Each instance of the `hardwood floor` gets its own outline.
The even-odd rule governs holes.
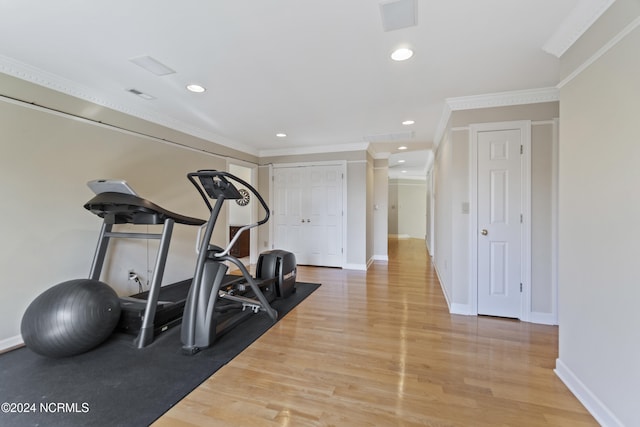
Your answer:
[[[495,318],[450,315],[434,269],[431,265],[422,240],[409,239],[389,241],[389,262],[375,262],[367,272],[308,267],[299,267],[299,280],[322,283],[321,287],[258,340],[159,419],[153,426],[491,426],[594,426],[598,425],[553,372],[557,355],[558,328]]]

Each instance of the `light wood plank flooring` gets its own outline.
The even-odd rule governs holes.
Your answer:
[[[323,283],[319,289],[241,354],[220,370],[157,421],[154,426],[448,426],[593,426],[598,425],[553,372],[557,355],[558,328],[503,319],[450,315],[435,273],[421,239],[389,241],[389,262],[375,262],[367,272],[308,267],[299,267],[299,280]]]

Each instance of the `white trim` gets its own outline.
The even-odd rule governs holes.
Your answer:
[[[368,267],[368,264],[354,264],[348,263],[350,264],[346,264],[341,268],[348,270],[355,270],[366,271]]]
[[[558,58],[560,58],[616,0],[581,0],[564,20],[559,27],[543,46],[542,50]]]
[[[226,170],[229,171],[231,165],[245,168],[250,170],[250,177],[249,183],[258,191],[258,164],[231,158],[227,158],[226,166]],[[249,260],[250,264],[257,264],[259,250],[258,235],[258,228],[255,227],[249,230],[250,236],[250,249]],[[258,221],[259,207],[260,209],[259,203],[256,199],[256,203],[251,203],[250,222],[254,223]],[[231,203],[226,203],[226,223],[227,242],[230,242],[230,219]],[[271,210],[271,205],[267,204]]]
[[[17,335],[17,336],[10,337],[2,340],[0,340],[0,353],[11,350],[24,345],[24,342],[21,335]]]
[[[559,252],[558,248],[559,232],[559,151],[559,118],[553,119],[552,142],[552,160],[551,169],[552,173],[551,188],[551,276],[551,312],[554,318],[554,324],[558,324],[558,315],[559,311],[558,302],[558,266]]]
[[[518,129],[521,133],[521,140],[524,150],[522,158],[521,203],[523,222],[521,229],[521,279],[523,287],[521,298],[520,319],[524,321],[530,321],[531,313],[531,182],[531,120],[473,124],[470,125],[469,142],[469,194],[470,198],[469,227],[470,240],[469,245],[469,304],[470,314],[478,314],[478,253],[477,249],[478,243],[478,194],[477,190],[478,170],[477,140],[479,132]]]
[[[559,101],[559,87],[542,88],[501,92],[470,96],[446,98],[442,113],[434,134],[434,138],[433,143],[436,152],[445,134],[447,125],[453,111],[510,106]],[[468,127],[451,128],[451,130],[467,130]]]
[[[274,169],[279,169],[300,167],[321,166],[337,166],[341,167],[343,176],[342,183],[342,246],[343,250],[340,268],[360,270],[362,269],[366,270],[366,264],[363,269],[361,264],[347,264],[348,243],[347,239],[348,231],[347,225],[348,211],[348,172],[347,161],[343,160],[334,160],[332,161],[285,163],[270,164],[270,181],[269,186],[270,202],[269,206],[273,206],[274,199],[272,199],[274,192]],[[275,223],[271,221],[272,225],[270,238],[275,239]],[[347,267],[349,265],[355,266],[353,268]],[[273,239],[271,243],[273,247]]]
[[[468,304],[452,303],[450,307],[450,313],[452,314],[465,315],[470,316],[477,315],[477,310],[475,310]]]
[[[321,166],[345,166],[346,167],[347,161],[343,160],[335,160],[331,161],[311,161],[307,162],[285,163],[275,163],[271,164],[273,168],[294,168],[298,167]]]
[[[370,144],[367,142],[362,142],[358,143],[350,143],[330,145],[307,146],[303,147],[294,147],[282,149],[273,149],[261,150],[257,153],[259,157],[265,157],[284,156],[308,154],[335,153],[339,152],[362,151],[367,151]]]
[[[557,84],[556,88],[561,89],[579,75],[602,56],[615,46],[630,33],[640,25],[640,17],[635,19],[608,42],[583,63],[579,66],[570,74]]]
[[[388,152],[375,152],[377,153],[373,153],[372,156],[374,159],[375,160],[383,160],[387,159],[388,160],[392,153]]]
[[[411,236],[407,234],[388,234],[388,238],[397,239],[407,239],[411,238]]]
[[[477,180],[478,170],[478,162],[477,143],[473,141],[477,139],[477,131],[474,125],[471,125],[469,135],[469,230],[469,264],[468,268],[469,272],[469,304],[473,310],[473,314],[477,314],[478,271],[477,255],[478,237],[478,230],[477,223],[478,211],[477,207],[478,203]]]
[[[388,262],[389,258],[388,259],[388,255],[373,255],[372,258],[373,261],[381,261]]]
[[[533,126],[554,125],[554,121],[553,119],[551,120],[544,120],[532,121],[531,124]]]
[[[522,316],[520,320],[530,322],[531,314],[531,258],[532,248],[531,240],[532,212],[531,208],[532,188],[532,153],[531,120],[521,122],[523,127],[522,142],[524,148],[522,158],[521,203],[522,209],[523,221],[521,230],[522,234],[521,267],[521,278],[523,287],[521,299],[522,307]]]
[[[434,262],[433,266],[437,276],[439,282],[449,310],[449,314],[466,315],[476,315],[477,313],[472,308],[469,304],[452,303],[447,293],[446,286],[440,274],[436,264]]]
[[[624,427],[624,425],[606,405],[582,382],[559,357],[556,361],[555,373],[589,412],[595,418],[598,423],[604,427]]]
[[[546,87],[548,88],[529,89],[470,96],[448,98],[445,100],[451,110],[454,111],[520,105],[550,102],[554,102],[559,100],[559,95],[558,88],[554,87]]]
[[[451,313],[451,304],[447,291],[445,282],[443,281],[437,265],[436,263],[432,263],[433,267],[436,273],[437,278],[444,296],[450,313]]]
[[[529,322],[538,324],[549,325],[558,325],[557,317],[554,313],[532,312],[530,314]]]

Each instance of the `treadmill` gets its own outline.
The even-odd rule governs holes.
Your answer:
[[[174,223],[200,227],[205,224],[205,220],[181,215],[167,210],[137,195],[133,189],[124,180],[102,179],[86,183],[97,194],[84,205],[86,209],[103,219],[103,222],[90,272],[90,279],[99,280],[105,260],[109,243],[112,238],[145,239],[156,239],[160,240],[154,271],[149,290],[129,297],[120,297],[121,315],[117,329],[128,334],[135,335],[134,344],[137,348],[144,348],[152,342],[157,334],[181,323],[186,301],[192,280],[186,280],[162,287],[162,280],[166,263]],[[113,232],[113,226],[119,224],[150,225],[163,225],[161,233],[135,232]]]

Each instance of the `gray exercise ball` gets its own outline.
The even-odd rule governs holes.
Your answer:
[[[64,282],[54,286],[41,294],[30,304],[22,318],[21,332],[25,345],[34,352],[44,356],[56,358],[76,355],[92,349],[103,342],[111,335],[118,323],[121,310],[118,296],[112,288],[103,282],[87,279],[77,279]]]

